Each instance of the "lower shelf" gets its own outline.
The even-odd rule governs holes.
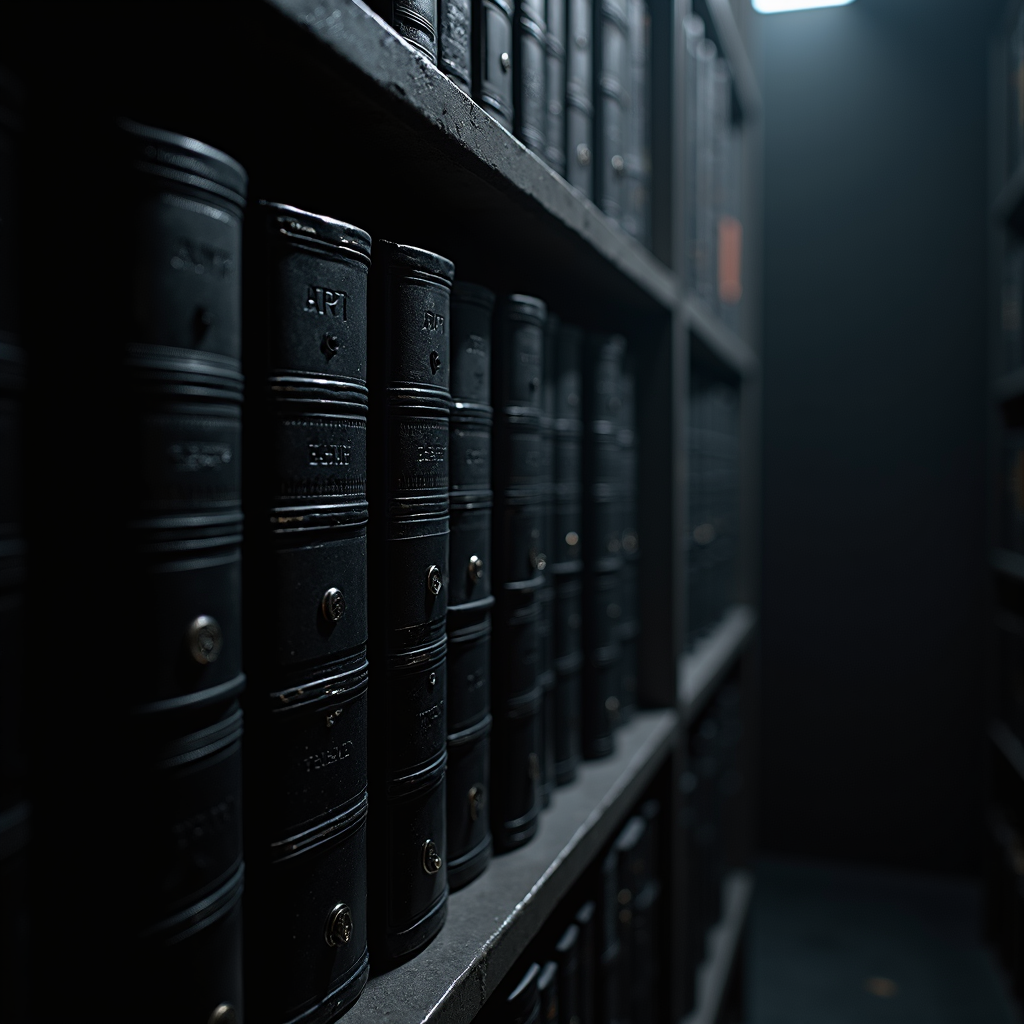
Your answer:
[[[723,884],[723,912],[721,920],[707,935],[707,957],[697,971],[695,1009],[684,1019],[683,1024],[714,1024],[718,1019],[744,933],[753,890],[753,876],[747,871],[736,871],[728,876]]]
[[[344,1018],[345,1024],[411,1024],[471,1021],[551,913],[605,844],[611,839],[671,751],[677,737],[678,716],[673,710],[639,712],[616,733],[616,753],[607,759],[582,764],[575,782],[555,790],[550,807],[542,815],[538,836],[522,849],[495,858],[483,876],[450,897],[446,926],[436,940],[417,957],[391,971],[371,978],[362,996]]]

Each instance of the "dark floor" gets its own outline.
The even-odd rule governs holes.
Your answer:
[[[980,889],[964,880],[909,874],[890,870],[764,859],[758,866],[747,958],[747,1024],[1020,1024],[993,956],[979,941]]]

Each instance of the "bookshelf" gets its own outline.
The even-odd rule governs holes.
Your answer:
[[[51,4],[52,21],[29,4],[0,13],[0,60],[32,84],[43,62],[66,69],[40,92],[40,111],[98,103],[199,138],[235,156],[250,171],[250,195],[292,203],[360,225],[375,238],[396,238],[447,255],[458,266],[477,266],[480,284],[550,297],[562,316],[589,330],[622,331],[636,354],[638,409],[641,658],[638,713],[617,731],[614,756],[582,765],[576,781],[555,791],[536,838],[521,849],[494,859],[482,877],[451,896],[445,928],[420,955],[371,979],[345,1021],[470,1022],[483,1010],[571,893],[584,881],[639,801],[656,786],[666,805],[663,955],[668,965],[662,1004],[664,1024],[715,1020],[726,991],[735,986],[752,881],[741,863],[748,854],[753,806],[745,799],[717,920],[707,941],[686,931],[695,884],[686,854],[686,800],[678,795],[690,764],[693,735],[729,679],[742,693],[746,719],[742,756],[748,768],[754,747],[753,711],[756,707],[759,399],[759,95],[749,51],[750,21],[746,2],[673,0],[652,3],[652,245],[649,251],[520,143],[359,0],[262,0],[252,5],[155,4],[150,16],[162,22],[160,40],[134,39],[121,5],[92,4],[88,13]],[[680,24],[691,12],[699,15],[729,66],[743,144],[745,300],[741,321],[730,323],[688,283],[684,265],[686,57]],[[734,594],[711,633],[692,646],[687,637],[689,387],[693,360],[714,366],[732,382],[739,397],[738,509]],[[179,89],[182,74],[220,67],[221,88]]]

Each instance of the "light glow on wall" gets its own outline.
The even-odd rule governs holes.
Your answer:
[[[852,0],[752,0],[753,8],[760,13],[768,14],[820,8],[844,6],[854,1]]]

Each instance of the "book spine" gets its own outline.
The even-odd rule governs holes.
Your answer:
[[[598,985],[596,1002],[598,1011],[597,1020],[602,1024],[619,1024],[622,1005],[623,969],[618,921],[619,917],[618,855],[613,846],[602,860],[600,868],[599,909],[599,918],[597,922],[598,944]]]
[[[637,596],[640,549],[637,525],[637,457],[635,423],[635,377],[632,353],[627,349],[619,382],[620,407],[618,415],[619,481],[622,566],[622,596],[621,615],[616,631],[621,651],[622,678],[620,700],[620,719],[628,722],[637,703],[638,681],[638,648],[640,629]]]
[[[698,48],[704,40],[704,23],[698,16],[688,15],[682,21],[685,45],[684,61],[685,149],[684,180],[684,230],[685,236],[684,271],[686,287],[696,289],[697,270],[700,260],[697,210],[698,126],[698,87],[699,69]]]
[[[278,1019],[343,1010],[357,998],[368,976],[366,884],[367,730],[368,673],[367,652],[367,292],[371,241],[360,228],[287,206],[261,203],[250,246],[254,283],[249,293],[253,323],[261,325],[246,344],[246,375],[257,388],[246,414],[247,494],[248,663],[254,666],[248,704],[251,750],[246,784],[249,885],[246,944],[248,1004],[266,1007]]]
[[[371,526],[371,563],[376,567],[369,581],[371,663],[375,665],[375,681],[371,691],[370,797],[375,809],[370,832],[370,951],[376,962],[386,963],[420,950],[439,932],[446,915],[448,888],[447,876],[445,774],[447,759],[446,618],[449,584],[450,291],[455,267],[441,256],[411,247],[377,240],[374,247],[370,321],[375,333],[369,356],[371,435],[369,486],[371,506],[376,510]]]
[[[549,165],[560,174],[566,176],[566,126],[565,121],[567,0],[547,0],[546,6],[547,42],[546,107],[547,116],[545,158]]]
[[[582,1019],[580,1015],[580,985],[579,944],[580,930],[578,925],[571,923],[562,934],[554,948],[554,958],[558,966],[557,998],[558,1002],[558,1020],[569,1022]]]
[[[133,284],[119,340],[124,401],[118,408],[128,451],[123,479],[129,593],[146,596],[125,608],[123,662],[132,666],[127,697],[135,718],[124,756],[126,784],[141,794],[127,858],[137,876],[137,941],[131,943],[132,977],[139,992],[167,994],[161,1009],[171,1019],[205,1019],[219,1003],[241,1007],[241,899],[243,884],[241,777],[242,712],[237,701],[243,689],[241,615],[241,219],[246,183],[245,171],[229,157],[194,140],[123,121],[115,139],[119,184]]]
[[[582,386],[584,431],[583,482],[584,593],[583,612],[584,671],[582,691],[582,751],[585,758],[608,756],[614,748],[613,732],[620,719],[621,695],[621,649],[617,632],[622,613],[621,486],[619,439],[617,422],[621,399],[618,391],[626,342],[621,336],[600,334],[587,337]]]
[[[471,42],[472,38],[472,0],[438,0],[439,36],[438,63],[442,70],[467,94],[471,92],[472,80]]]
[[[547,120],[546,72],[547,48],[544,0],[516,0],[514,24],[514,55],[513,64],[515,95],[514,104],[514,130],[517,137],[532,151],[543,157],[545,152]]]
[[[649,10],[644,0],[626,0],[628,29],[627,33],[628,103],[624,118],[624,147],[623,206],[622,227],[644,244],[649,244],[650,233],[649,194],[650,163],[648,114],[649,108]]]
[[[695,108],[695,200],[694,204],[695,246],[694,286],[699,296],[713,306],[715,302],[715,251],[714,187],[715,173],[714,148],[714,73],[717,50],[714,43],[705,38],[696,43]]]
[[[592,0],[567,0],[567,52],[566,75],[566,179],[590,199],[594,194],[594,166],[593,19]]]
[[[595,132],[595,202],[612,220],[619,221],[622,215],[623,176],[625,169],[623,125],[624,103],[628,72],[626,42],[627,29],[625,0],[594,0],[594,64],[593,93],[595,100],[597,128]]]
[[[554,363],[560,319],[549,311],[545,324],[541,373],[540,461],[539,471],[542,500],[539,569],[543,573],[544,582],[537,596],[540,607],[538,626],[538,683],[543,695],[540,728],[540,795],[542,807],[548,807],[556,782],[555,762],[556,676],[554,656],[556,599],[551,554],[554,549],[554,522],[555,374]]]
[[[438,0],[373,0],[371,5],[393,28],[404,40],[419,51],[433,64],[438,64]]]
[[[515,294],[500,301],[495,314],[495,356],[493,364],[492,403],[495,409],[494,466],[495,496],[494,529],[494,585],[497,602],[492,663],[492,709],[493,713],[491,826],[496,848],[504,850],[522,845],[535,835],[540,804],[538,787],[541,772],[540,721],[543,696],[538,677],[538,625],[541,607],[536,594],[543,584],[541,539],[543,504],[540,445],[541,389],[544,326],[547,310],[543,301]]]
[[[492,492],[491,326],[496,296],[485,288],[457,280],[453,288],[451,302],[451,361],[450,496],[451,516],[450,587],[447,619],[448,641],[448,770],[447,793],[448,873],[452,890],[465,886],[486,868],[493,850],[487,809],[490,787],[490,677],[492,588]]]
[[[472,63],[472,97],[493,117],[508,130],[512,131],[514,110],[513,35],[513,8],[509,0],[473,0],[472,21],[473,56]]]
[[[554,651],[556,675],[555,727],[555,774],[557,784],[562,785],[575,778],[581,750],[580,708],[582,669],[582,475],[582,420],[581,369],[583,333],[579,328],[563,324],[558,333],[554,356],[555,397],[554,514],[553,540],[549,550],[550,569],[555,589],[555,635]]]

